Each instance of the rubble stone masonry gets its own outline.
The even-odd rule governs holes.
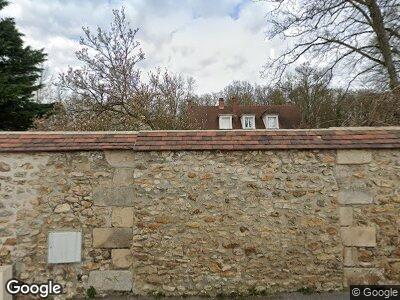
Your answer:
[[[303,149],[299,150],[221,151],[137,151],[130,150],[0,153],[0,265],[13,265],[15,277],[27,282],[45,282],[50,278],[63,285],[64,297],[83,296],[91,285],[101,294],[127,293],[145,295],[188,295],[247,294],[295,291],[306,288],[316,291],[340,290],[352,283],[400,284],[400,149],[334,150]],[[48,232],[69,230],[82,231],[82,262],[69,264],[47,264]]]

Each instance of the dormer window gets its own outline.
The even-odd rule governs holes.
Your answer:
[[[241,118],[242,128],[245,129],[255,129],[255,116],[253,115],[243,115]]]
[[[232,129],[232,115],[220,115],[219,118],[219,129],[226,130]]]
[[[266,129],[279,129],[279,120],[278,115],[265,115],[263,119],[264,119],[264,123],[266,127]]]

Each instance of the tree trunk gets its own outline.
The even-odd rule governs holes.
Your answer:
[[[377,37],[378,43],[379,48],[381,52],[385,63],[385,67],[387,71],[389,78],[389,86],[392,91],[399,87],[399,80],[397,72],[393,61],[393,57],[391,48],[389,40],[387,33],[385,29],[382,13],[379,6],[375,0],[368,0],[367,3],[370,15],[372,22],[372,26]]]

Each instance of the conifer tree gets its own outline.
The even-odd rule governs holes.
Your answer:
[[[46,54],[41,50],[34,50],[28,46],[24,46],[22,38],[23,35],[18,31],[12,18],[1,18],[0,21],[0,130],[25,130],[31,127],[34,118],[42,116],[51,110],[53,104],[40,104],[32,100],[33,95],[41,86],[38,82],[42,69],[41,65],[45,60]],[[9,3],[5,0],[0,0],[0,12]]]

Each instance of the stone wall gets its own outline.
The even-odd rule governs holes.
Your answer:
[[[336,168],[336,178],[339,189],[338,197],[342,242],[344,246],[344,285],[360,283],[368,284],[399,284],[400,280],[400,151],[356,151],[338,151],[338,164]]]
[[[294,291],[304,288],[318,291],[339,290],[351,283],[400,283],[400,150],[332,150],[220,151],[171,151],[157,152],[113,151],[94,151],[46,153],[0,153],[0,265],[13,264],[15,275],[26,282],[43,282],[50,278],[62,284],[67,297],[84,294],[91,285],[99,292],[107,294],[119,292],[139,294],[186,295],[246,294]],[[75,230],[82,232],[82,262],[70,264],[47,264],[47,240],[49,232]]]

